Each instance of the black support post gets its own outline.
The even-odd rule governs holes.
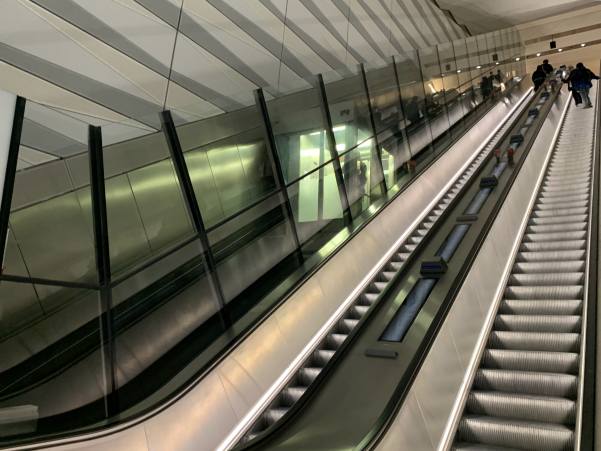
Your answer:
[[[108,385],[106,397],[106,413],[108,417],[115,415],[118,411],[117,385],[115,375],[115,346],[113,330],[113,318],[111,282],[111,272],[105,187],[105,181],[102,144],[101,128],[89,125],[89,131],[88,140],[91,198],[96,266],[101,308],[100,321],[101,342],[103,346],[105,357],[105,372]]]
[[[410,157],[413,158],[413,151],[412,153],[409,137],[406,131],[408,126],[407,119],[404,108],[400,82],[396,60],[394,56],[392,56],[392,65],[397,88],[398,100],[400,108],[403,118],[403,124],[405,128],[405,138],[407,141],[407,147],[409,150]]]
[[[262,117],[265,140],[272,168],[277,181],[280,192],[284,200],[284,206],[288,220],[290,224],[296,248],[296,254],[300,263],[304,262],[304,257],[302,253],[301,245],[291,205],[283,172],[279,158],[277,153],[277,149],[274,135],[263,92],[261,88],[254,91],[256,105]]]
[[[219,308],[219,315],[224,327],[230,327],[231,321],[225,310],[226,302],[222,287],[217,270],[216,264],[209,241],[205,226],[184,156],[171,113],[169,110],[160,112],[162,129],[167,141],[170,153],[176,172],[182,194],[196,233],[200,240],[205,267],[215,291]]]
[[[382,156],[381,149],[378,138],[377,133],[371,100],[364,64],[360,62],[360,70],[363,83],[364,91],[366,98],[370,120],[376,151],[376,164],[382,178],[382,184],[384,192],[383,194],[387,192],[387,186],[384,172],[382,162]]]
[[[23,124],[26,100],[21,97],[17,97],[16,101],[11,134],[7,158],[7,163],[0,207],[0,275],[3,272],[9,223],[17,164]]]
[[[326,133],[327,143],[332,161],[342,209],[344,222],[346,226],[350,226],[352,222],[352,217],[341,165],[339,156],[337,150],[335,136],[333,130],[333,126],[325,86],[323,79],[322,74],[317,74],[318,91],[320,95],[320,104],[323,120],[326,126]]]

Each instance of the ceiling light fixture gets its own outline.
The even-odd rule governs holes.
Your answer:
[[[499,65],[501,63],[497,62],[496,61],[496,65]]]
[[[478,69],[482,69],[480,68],[483,66],[479,65],[475,67]]]
[[[457,73],[461,73],[461,69],[459,69],[458,68]]]
[[[559,47],[558,52],[562,52],[563,50],[564,49],[560,48]]]
[[[516,61],[520,61],[520,57],[516,57],[515,60]]]
[[[540,57],[541,55],[541,53],[539,52],[535,54],[537,55],[535,56]]]
[[[581,43],[580,46],[582,47],[586,46],[586,43]]]

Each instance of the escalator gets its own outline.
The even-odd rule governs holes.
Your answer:
[[[359,446],[398,387],[406,387],[416,366],[425,338],[436,325],[460,280],[460,275],[474,251],[473,245],[481,240],[482,233],[490,224],[512,185],[544,120],[554,104],[557,93],[540,92],[517,112],[473,161],[401,245],[381,270],[340,317],[279,391],[264,403],[262,408],[229,445],[237,449],[335,449]],[[491,151],[510,148],[509,156]]]
[[[593,133],[595,129],[596,109],[582,110],[571,104],[533,208],[499,307],[456,434],[454,450],[481,449],[492,446],[532,450],[573,450],[577,442],[577,422],[581,421],[583,344],[582,335],[585,330],[586,295],[588,287],[588,269],[593,169]]]
[[[394,449],[381,444],[384,436],[395,433],[391,425],[420,372],[421,366],[481,247],[493,225],[535,143],[554,102],[565,105],[565,95],[542,90],[504,133],[497,147],[510,148],[510,153],[486,160],[485,154],[457,181],[397,251],[302,364],[279,393],[275,394],[228,447],[239,450],[262,449]],[[582,110],[570,105],[563,121],[532,209],[497,312],[461,416],[457,421],[457,431],[449,447],[459,450],[484,449],[560,450],[579,449],[583,417],[582,398],[591,224],[594,156],[593,142],[598,108]],[[391,441],[402,449],[418,449],[408,434]],[[437,448],[434,437],[425,435],[422,449]],[[482,273],[478,277],[493,278],[498,274]]]
[[[102,407],[102,391],[95,393],[90,389],[80,407],[70,410],[61,406],[64,401],[68,406],[70,401],[65,392],[72,381],[77,379],[79,367],[85,367],[86,361],[99,360],[98,321],[94,317],[48,345],[44,349],[5,371],[0,376],[0,402],[3,407],[25,404],[36,398],[39,393],[43,393],[41,407],[55,409],[50,412],[54,417],[39,418],[37,429],[40,434],[49,433],[62,427],[61,423],[79,425],[81,421],[92,423],[99,420],[99,413],[103,414]],[[162,321],[157,312],[171,301],[176,300],[183,290],[198,281],[204,274],[200,258],[182,261],[183,265],[155,281],[144,289],[121,301],[113,310],[114,330],[117,336],[135,331],[135,326],[144,323],[147,328],[153,323],[147,320],[154,315],[154,324]],[[151,357],[156,359],[140,373],[130,372],[133,376],[119,387],[122,397],[122,407],[127,408],[146,399],[148,393],[153,393],[182,368],[184,359],[193,359],[212,337],[211,322],[218,322],[215,314],[201,329],[197,323],[193,329],[178,328],[171,334],[159,337],[176,343],[175,352]],[[225,261],[233,252],[251,243],[283,222],[284,218],[280,207],[275,207],[226,238],[215,243],[213,248],[217,262]],[[228,305],[233,319],[237,319],[255,307],[258,300],[267,290],[267,284],[259,286],[269,278],[270,285],[285,279],[290,268],[298,269],[301,265],[291,257],[283,260],[247,291],[243,292]],[[476,173],[480,164],[489,156],[495,145],[490,145],[480,154],[475,162],[450,191],[448,196],[430,215],[425,231],[434,225],[436,217],[440,216],[472,174]],[[321,238],[304,244],[318,249],[324,244],[323,240],[334,235],[335,230],[330,234],[324,234]],[[466,119],[475,121],[479,114],[484,114],[488,105],[484,105],[477,113]],[[408,243],[402,253],[409,252],[417,247],[418,242]],[[415,130],[416,135],[424,132],[423,127]],[[347,326],[352,325],[354,321],[347,321]],[[427,164],[423,155],[418,155]],[[181,301],[178,307],[183,310]]]

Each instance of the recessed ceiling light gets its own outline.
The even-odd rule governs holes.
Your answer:
[[[499,65],[501,63],[497,62],[496,61],[496,65]]]
[[[480,68],[483,66],[479,65],[475,67],[478,69],[482,69]]]
[[[515,58],[515,61],[520,61],[520,57],[516,57],[518,58]]]
[[[580,46],[582,47],[586,46],[586,43],[581,43]]]
[[[538,57],[542,56],[541,55],[541,53],[539,52],[535,55]]]
[[[563,50],[564,49],[560,48],[559,47],[558,52],[562,52]]]
[[[461,69],[459,69],[458,68],[457,73],[461,73]]]

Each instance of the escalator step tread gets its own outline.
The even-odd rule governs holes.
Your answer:
[[[529,371],[506,369],[492,369],[482,368],[477,371],[474,381],[473,386],[476,390],[482,390],[519,393],[527,394],[575,399],[577,395],[578,385],[578,378],[572,374]]]

